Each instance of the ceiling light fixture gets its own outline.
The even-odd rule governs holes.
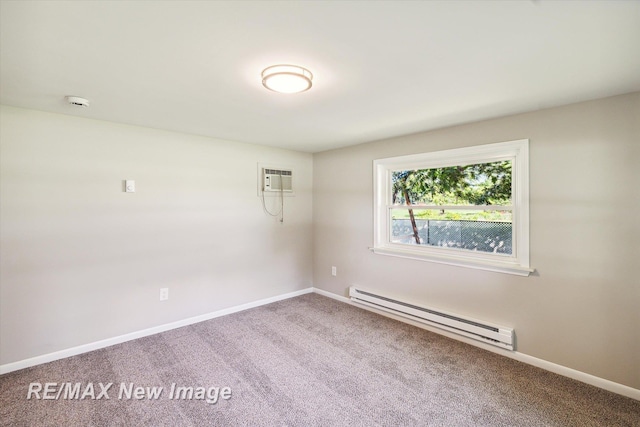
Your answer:
[[[305,68],[293,65],[275,65],[267,68],[262,71],[262,82],[263,86],[270,90],[281,93],[298,93],[303,92],[311,88],[313,76],[311,72]]]

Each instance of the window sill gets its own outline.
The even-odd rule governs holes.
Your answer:
[[[439,255],[429,254],[419,251],[408,249],[392,247],[374,247],[369,250],[377,254],[438,263],[477,269],[521,276],[528,276],[535,270],[518,264],[514,262],[498,262],[491,260],[461,256]]]

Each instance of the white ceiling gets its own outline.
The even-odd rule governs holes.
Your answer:
[[[316,1],[237,1],[0,1],[0,100],[3,104],[311,152],[318,151],[467,122],[640,90],[640,1],[565,2],[561,1],[412,1]],[[287,62],[307,67],[315,74],[312,90],[298,95],[277,94],[262,88],[260,74],[266,66]],[[89,98],[91,106],[85,109],[64,104],[65,94]]]

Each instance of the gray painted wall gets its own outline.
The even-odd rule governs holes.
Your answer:
[[[424,304],[516,328],[520,352],[640,389],[640,288],[635,267],[640,257],[640,93],[611,98],[407,136],[314,155],[2,106],[0,112],[0,364],[6,364],[312,286],[343,296],[352,283],[388,292]],[[372,161],[377,158],[518,139],[531,139],[531,262],[538,272],[527,278],[372,254],[367,248],[372,245]],[[265,215],[256,192],[258,162],[295,167],[296,197],[286,199],[284,225]],[[136,179],[137,193],[123,193],[122,179]],[[157,301],[160,287],[170,287],[170,301]],[[330,276],[332,264],[338,267],[338,277]]]
[[[640,93],[626,95],[454,127],[314,154],[314,287],[346,297],[348,287],[354,284],[399,296],[411,301],[515,328],[519,352],[640,389],[640,284],[637,266],[640,260]],[[523,277],[373,254],[368,249],[372,244],[372,163],[374,159],[519,139],[530,139],[531,264],[537,270],[533,276]],[[338,266],[338,277],[331,277],[331,266]]]
[[[3,106],[1,110],[0,181],[0,364],[5,364],[266,298],[312,286],[312,155],[296,152]],[[285,199],[285,221],[283,225],[264,213],[257,191],[257,162],[294,167],[296,196]],[[123,193],[123,179],[135,179],[137,190],[134,194]],[[159,288],[170,288],[170,300],[159,302]]]

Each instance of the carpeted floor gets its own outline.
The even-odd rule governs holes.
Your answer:
[[[640,426],[640,402],[611,393],[315,294],[309,294],[43,365],[0,376],[0,424],[7,426],[310,426]],[[32,383],[79,383],[85,399],[43,399],[44,389],[36,400]],[[164,387],[156,399],[135,399],[135,387]],[[179,387],[193,387],[193,400],[171,397],[172,383]],[[231,398],[215,400],[215,387],[231,389]],[[99,400],[93,400],[101,391],[100,384],[114,383]],[[61,396],[74,390],[63,385]],[[31,400],[26,399],[31,386]],[[55,397],[56,390],[46,395]]]

